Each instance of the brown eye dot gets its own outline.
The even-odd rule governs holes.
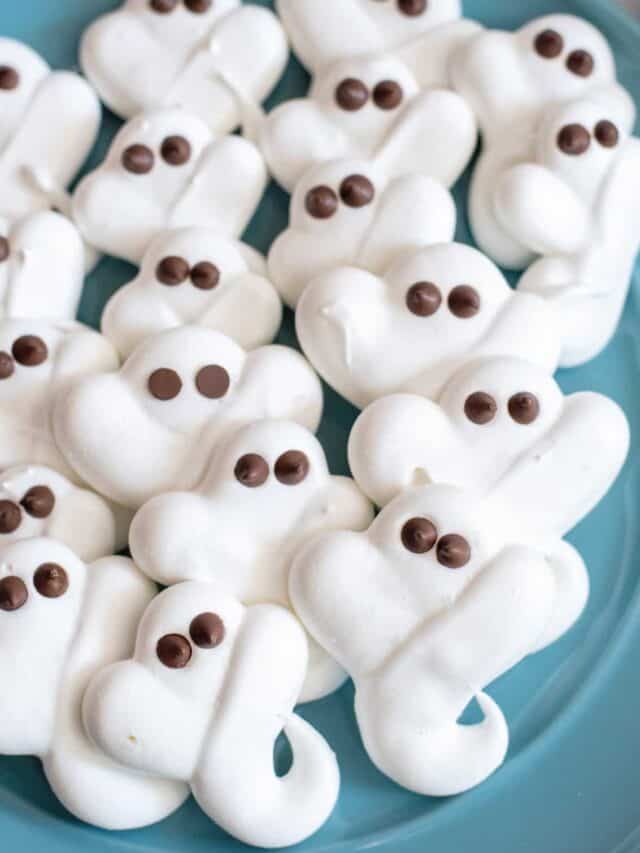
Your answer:
[[[7,500],[0,500],[0,534],[5,535],[13,533],[21,525],[22,514],[19,506],[14,502]]]
[[[305,201],[305,207],[310,216],[316,219],[327,219],[333,216],[336,212],[338,208],[338,198],[336,194],[330,187],[324,186],[319,186],[310,190],[307,194]]]
[[[196,377],[196,387],[200,394],[210,399],[219,399],[225,396],[229,389],[230,385],[230,378],[226,369],[218,365],[208,365],[200,370]]]
[[[479,425],[485,425],[491,422],[495,418],[497,411],[497,404],[494,398],[489,394],[482,392],[475,392],[468,397],[465,403],[465,413],[468,419],[473,423]]]
[[[248,454],[241,457],[238,461],[234,470],[234,474],[237,480],[244,486],[248,488],[256,488],[262,485],[267,481],[269,474],[269,468],[268,464],[264,458],[257,454]]]
[[[473,287],[466,285],[461,285],[454,288],[449,295],[448,303],[450,311],[457,317],[463,319],[468,319],[478,314],[481,306],[481,302],[479,294]]]
[[[192,649],[188,640],[180,634],[169,634],[160,638],[156,647],[156,653],[158,658],[163,665],[172,669],[181,669],[187,666],[192,656]]]
[[[64,568],[57,564],[53,563],[44,563],[36,571],[34,575],[34,585],[39,594],[47,598],[58,598],[65,594],[69,586],[69,581],[68,576]]]
[[[178,4],[178,0],[150,0],[149,6],[155,13],[166,14],[172,12]]]
[[[369,90],[363,82],[355,78],[347,78],[338,85],[335,92],[335,99],[339,107],[344,110],[350,112],[354,112],[363,108],[366,104],[369,98]]]
[[[308,458],[305,454],[299,451],[292,450],[281,455],[276,462],[274,471],[278,481],[287,486],[294,486],[305,480],[309,472],[310,466]]]
[[[215,265],[209,262],[200,262],[195,266],[191,272],[191,278],[192,282],[197,289],[204,290],[212,290],[219,284],[220,278],[220,271]]]
[[[176,398],[180,393],[182,389],[182,380],[176,371],[166,368],[160,368],[152,373],[148,380],[148,388],[152,396],[161,401],[167,401]]]
[[[187,9],[193,13],[199,14],[203,14],[207,12],[211,8],[212,4],[212,0],[185,0],[185,5]]]
[[[29,367],[35,367],[45,362],[48,356],[48,349],[46,344],[40,337],[31,335],[25,335],[17,339],[14,343],[12,349],[12,353],[15,361],[24,366]]]
[[[122,164],[126,171],[136,175],[141,175],[149,173],[154,167],[155,158],[152,150],[146,146],[141,144],[135,144],[126,148],[123,153],[121,158]]]
[[[440,539],[437,548],[437,556],[438,562],[446,568],[455,569],[459,569],[467,565],[471,557],[471,550],[469,544],[466,539],[459,535],[455,534],[448,534]]]
[[[403,97],[403,91],[400,85],[396,81],[386,80],[377,84],[373,93],[373,98],[374,102],[380,109],[387,110],[392,110],[398,107],[402,103]]]
[[[41,485],[42,486],[35,486],[28,490],[21,501],[21,505],[30,516],[40,519],[47,518],[53,511],[55,504],[55,495],[49,487]]]
[[[583,126],[579,124],[571,124],[562,128],[557,137],[557,143],[560,150],[564,153],[570,156],[579,156],[585,153],[589,148],[591,144],[591,136],[588,130]]]
[[[540,413],[540,405],[537,397],[529,392],[521,392],[511,397],[508,404],[508,409],[511,416],[516,423],[523,425],[529,425],[536,421]]]
[[[343,202],[350,207],[356,208],[360,208],[371,203],[375,196],[375,188],[369,179],[362,175],[353,175],[346,178],[342,183],[340,187],[340,196]]]
[[[190,269],[188,262],[183,258],[175,256],[167,257],[160,261],[156,268],[156,278],[161,284],[172,287],[180,285],[189,277]]]
[[[21,78],[15,68],[4,65],[0,67],[0,90],[7,91],[14,91],[18,86]]]
[[[434,315],[440,308],[442,301],[442,295],[439,288],[434,284],[430,282],[420,282],[413,285],[408,291],[406,297],[406,304],[409,310],[415,315],[421,317],[426,317]]]
[[[5,236],[0,236],[0,262],[4,262],[9,258],[10,254],[10,245],[8,240]]]
[[[193,619],[190,625],[189,631],[191,639],[197,647],[205,649],[212,649],[220,645],[224,639],[225,635],[225,628],[223,620],[216,613],[203,613]]]
[[[555,30],[549,29],[540,33],[535,40],[534,45],[536,52],[542,57],[546,59],[554,59],[558,57],[564,49],[564,41],[562,36]]]
[[[22,579],[15,576],[9,576],[0,580],[0,610],[7,612],[12,612],[21,608],[26,602],[28,598],[28,591],[26,586]]]
[[[612,122],[608,120],[601,120],[596,126],[594,133],[597,140],[603,147],[610,148],[616,147],[619,141],[619,132],[617,126]]]
[[[426,518],[413,518],[405,523],[401,532],[401,539],[405,548],[412,553],[417,554],[425,554],[432,550],[437,540],[437,530],[434,524]]]
[[[428,6],[428,0],[398,0],[398,7],[401,13],[407,16],[413,17],[421,15],[425,12]]]
[[[15,366],[13,358],[7,352],[0,352],[0,380],[7,379],[12,376],[15,370]]]
[[[576,50],[571,53],[567,59],[567,68],[574,74],[581,77],[589,77],[593,72],[595,64],[593,56],[588,52],[584,50]]]
[[[181,166],[188,162],[191,156],[191,145],[187,139],[179,135],[175,135],[166,138],[163,142],[161,148],[161,156],[167,163],[173,166]]]

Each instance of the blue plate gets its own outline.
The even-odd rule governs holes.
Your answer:
[[[338,754],[343,774],[342,796],[329,824],[299,850],[344,852],[376,848],[389,853],[457,853],[474,850],[490,853],[611,853],[640,851],[640,683],[635,651],[640,649],[640,612],[637,577],[640,566],[638,510],[640,482],[637,459],[640,415],[638,324],[640,305],[640,275],[636,275],[629,302],[617,337],[604,355],[582,369],[562,372],[559,380],[566,391],[591,389],[607,393],[623,405],[631,421],[634,436],[631,460],[611,494],[569,538],[587,558],[593,586],[589,607],[577,627],[551,649],[533,657],[493,685],[491,691],[505,711],[511,727],[512,742],[506,766],[480,788],[456,799],[434,800],[410,795],[383,778],[366,758],[353,720],[353,689],[348,685],[337,695],[302,711],[325,735]],[[143,831],[112,835],[82,825],[69,816],[50,793],[36,760],[0,758],[0,850],[51,853],[160,853],[164,851],[223,853],[245,849],[208,822],[192,801],[166,822]],[[493,27],[513,28],[536,15],[562,10],[585,16],[603,30],[616,51],[621,79],[640,103],[640,27],[608,0],[531,0],[507,3],[496,0],[466,0],[466,13]],[[121,0],[24,0],[5,3],[0,8],[0,32],[29,42],[56,68],[73,68],[80,34],[94,17],[118,6]],[[95,326],[107,297],[132,277],[132,268],[111,259],[103,261],[86,285],[79,318]],[[335,473],[346,471],[346,439],[356,412],[328,390],[321,436]],[[287,222],[288,198],[275,187],[270,190],[246,237],[263,252]],[[306,75],[293,60],[272,102],[305,93]],[[108,115],[90,165],[100,162],[119,121]],[[292,317],[288,316],[280,339],[294,343]],[[467,242],[470,236],[462,214],[458,237]],[[467,180],[458,187],[458,201],[464,198]]]

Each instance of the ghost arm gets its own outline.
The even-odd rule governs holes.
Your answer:
[[[483,32],[482,27],[474,21],[466,20],[458,20],[440,25],[399,49],[395,52],[412,70],[422,88],[448,88],[450,84],[449,64],[452,56],[461,49],[475,36]]]
[[[247,272],[224,282],[213,295],[211,307],[202,314],[198,321],[200,325],[207,326],[222,332],[236,341],[246,350],[251,350],[272,342],[280,327],[282,319],[282,303],[278,294],[271,282],[264,276]]]
[[[161,296],[143,283],[136,280],[120,289],[111,297],[104,310],[101,322],[101,331],[111,341],[118,351],[122,359],[128,358],[138,345],[144,340],[161,331],[181,325],[183,321]]]

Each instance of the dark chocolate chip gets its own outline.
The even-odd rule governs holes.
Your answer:
[[[392,110],[398,107],[402,103],[403,97],[403,91],[401,87],[397,82],[390,80],[385,80],[377,84],[373,93],[373,98],[374,102],[380,109],[387,110]]]
[[[539,34],[535,40],[534,44],[535,50],[540,56],[546,59],[555,59],[564,51],[564,40],[560,33],[551,29],[547,29]]]
[[[581,77],[589,77],[593,72],[595,64],[593,56],[587,50],[576,50],[571,53],[567,59],[567,68],[574,74]]]
[[[562,128],[559,133],[557,139],[557,143],[560,150],[564,153],[571,156],[579,156],[585,153],[589,148],[591,144],[591,136],[588,130],[583,126],[579,124],[570,124]]]
[[[47,518],[53,511],[55,504],[55,495],[49,487],[43,485],[39,485],[33,487],[26,492],[21,501],[21,505],[30,516],[40,519]]]
[[[160,261],[156,268],[156,278],[161,284],[172,287],[177,286],[186,281],[190,273],[190,268],[188,262],[183,258],[176,256],[169,256]]]
[[[512,396],[508,404],[508,409],[511,416],[516,423],[523,425],[529,425],[536,421],[540,413],[540,405],[538,399],[534,394],[527,392],[521,392]]]
[[[283,484],[289,486],[294,486],[304,481],[309,473],[310,467],[309,459],[303,452],[292,450],[281,455],[276,462],[274,470],[277,480]]]
[[[401,534],[402,543],[406,549],[415,554],[424,554],[432,550],[437,540],[438,535],[436,527],[432,522],[425,518],[413,518],[406,522],[402,529]]]
[[[198,391],[204,396],[210,399],[219,399],[225,396],[229,389],[230,385],[230,378],[228,372],[224,367],[217,365],[209,365],[202,368],[198,373],[196,377],[196,386]]]
[[[15,502],[8,500],[0,500],[0,534],[5,535],[15,532],[20,526],[22,518],[22,514],[19,506]]]
[[[212,5],[212,0],[184,0],[186,8],[193,13],[198,14],[203,14],[209,11]]]
[[[190,625],[189,631],[191,639],[196,646],[205,649],[212,649],[220,645],[224,639],[225,635],[225,626],[221,617],[214,613],[202,613],[193,619]]]
[[[430,282],[418,282],[411,287],[407,292],[406,299],[406,304],[409,310],[415,315],[421,317],[426,317],[434,315],[440,308],[442,301],[442,295],[440,289],[434,284]]]
[[[0,380],[7,379],[12,376],[15,370],[15,364],[12,356],[5,352],[0,351]]]
[[[191,280],[195,287],[201,290],[212,290],[220,283],[220,271],[215,265],[206,261],[197,263],[191,272]]]
[[[461,285],[454,288],[449,295],[448,303],[450,311],[457,317],[463,319],[467,319],[473,317],[480,311],[481,305],[480,297],[476,289],[468,285]]]
[[[305,204],[306,209],[310,216],[317,219],[327,219],[333,216],[336,212],[339,204],[337,195],[330,187],[324,186],[319,186],[310,190],[306,195]]]
[[[608,120],[601,120],[596,126],[594,133],[596,139],[603,147],[610,148],[616,147],[619,141],[619,132],[617,126],[612,122]]]
[[[335,92],[335,99],[339,107],[344,110],[350,112],[354,112],[359,110],[365,106],[369,98],[369,91],[367,87],[361,80],[354,78],[347,78],[338,85]]]
[[[47,598],[58,598],[65,594],[69,586],[69,581],[67,573],[63,567],[54,563],[44,563],[36,571],[34,575],[34,585],[39,594]]]
[[[166,138],[161,145],[161,156],[169,165],[176,166],[182,166],[190,160],[192,151],[191,145],[187,139],[178,135],[174,135]]]
[[[471,549],[469,544],[465,538],[457,534],[448,534],[440,539],[437,546],[437,558],[439,563],[447,568],[454,569],[459,569],[467,565],[471,557]]]
[[[343,202],[350,207],[355,208],[361,208],[371,203],[375,196],[375,189],[371,181],[366,177],[362,175],[351,175],[344,179],[340,187],[340,196]]]
[[[9,258],[10,254],[10,245],[8,240],[5,236],[0,236],[0,262],[4,262]]]
[[[181,635],[175,634],[169,634],[162,637],[158,642],[156,648],[156,654],[161,663],[167,667],[173,669],[180,669],[186,667],[191,659],[192,653],[191,645],[187,639]]]
[[[428,0],[398,0],[398,7],[401,13],[411,17],[415,17],[424,14],[428,6]]]
[[[159,400],[164,401],[172,400],[178,396],[182,389],[182,380],[176,371],[166,368],[162,368],[153,372],[150,376],[148,382],[148,388],[153,397]]]
[[[30,367],[39,366],[47,360],[48,354],[48,349],[46,344],[40,337],[32,335],[26,335],[18,338],[14,343],[12,347],[12,352],[14,360],[23,366]]]
[[[480,425],[485,425],[491,422],[495,418],[497,411],[497,404],[494,398],[490,395],[484,392],[475,392],[468,397],[465,403],[465,413],[468,419],[475,424]]]
[[[7,91],[13,91],[18,87],[20,80],[20,76],[16,69],[10,66],[2,65],[4,66],[0,66],[0,90]]]
[[[257,454],[246,454],[239,459],[234,470],[234,474],[237,480],[244,486],[248,488],[256,488],[262,485],[267,481],[269,474],[269,468],[268,464],[264,458]]]
[[[143,175],[149,173],[154,167],[155,158],[152,150],[147,146],[140,144],[135,144],[126,148],[123,153],[121,160],[122,164],[127,171],[136,175]]]
[[[14,576],[9,576],[0,580],[0,610],[7,612],[11,612],[19,609],[25,604],[28,598],[28,591],[26,586],[21,578]]]
[[[155,12],[162,14],[166,14],[171,12],[178,6],[178,0],[150,0],[150,8]]]

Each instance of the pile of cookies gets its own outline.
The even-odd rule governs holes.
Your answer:
[[[608,493],[630,449],[628,422],[616,403],[594,392],[564,396],[552,374],[596,357],[616,332],[640,242],[640,142],[631,136],[636,108],[616,79],[615,59],[603,36],[587,21],[561,14],[533,21],[518,32],[493,31],[463,18],[459,0],[277,0],[277,12],[234,0],[131,0],[94,22],[81,39],[81,76],[51,69],[26,45],[0,38],[0,99],[4,116],[0,162],[0,658],[0,753],[39,756],[56,797],[80,820],[114,830],[160,822],[192,794],[214,822],[246,844],[279,848],[308,838],[327,821],[339,796],[339,755],[293,708],[328,695],[353,678],[357,722],[370,760],[397,784],[427,796],[455,795],[478,785],[502,764],[508,748],[508,722],[485,687],[524,658],[554,642],[578,620],[588,598],[589,578],[582,556],[562,538]],[[318,375],[362,411],[348,442],[353,479],[331,475],[316,433],[324,398]],[[131,261],[140,271],[108,301],[100,333],[74,322],[85,276],[102,253]],[[240,239],[262,198],[270,175],[291,194],[290,224],[265,258]],[[97,137],[101,112],[98,98],[125,121],[100,167],[67,191]],[[288,42],[313,77],[307,97],[262,110],[290,58]],[[456,210],[450,189],[470,163],[481,136],[471,187],[468,214],[478,249],[455,242]],[[274,343],[286,303],[294,310],[302,354]],[[284,731],[294,758],[288,773],[276,774],[273,745]],[[479,724],[461,726],[459,717],[475,698],[484,716]],[[499,267],[523,272],[514,291]]]

